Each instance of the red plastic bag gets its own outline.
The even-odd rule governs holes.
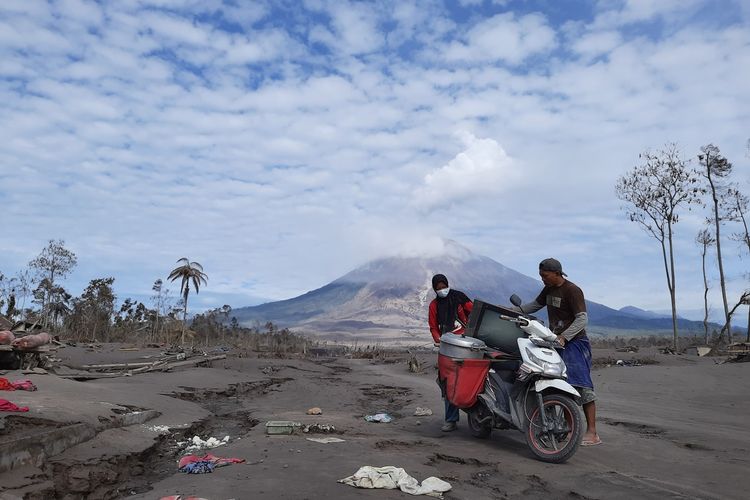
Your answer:
[[[487,375],[492,361],[483,359],[455,359],[439,354],[438,361],[439,375],[445,386],[445,395],[448,400],[457,407],[466,409],[472,407],[476,402],[478,394],[482,392]]]

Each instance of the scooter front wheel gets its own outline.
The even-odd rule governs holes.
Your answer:
[[[467,416],[468,426],[472,435],[477,438],[485,439],[490,436],[492,428],[492,420],[490,411],[482,401],[478,400],[474,406],[467,410]]]
[[[557,463],[562,463],[568,460],[576,451],[580,441],[582,429],[582,418],[578,405],[568,396],[561,394],[549,394],[542,397],[546,420],[548,425],[546,430],[542,422],[540,408],[537,406],[533,409],[525,436],[527,444],[536,457],[544,462]]]

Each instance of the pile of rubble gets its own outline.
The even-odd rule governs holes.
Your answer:
[[[0,330],[0,370],[22,370],[26,373],[44,373],[46,368],[50,367],[52,356],[61,344],[48,333],[42,331],[35,325],[30,325],[24,322],[19,322],[11,325],[3,324],[6,329]]]

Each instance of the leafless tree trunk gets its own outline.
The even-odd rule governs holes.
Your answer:
[[[639,156],[645,160],[643,165],[637,166],[626,175],[618,179],[616,186],[616,197],[631,204],[627,209],[627,215],[632,222],[637,222],[652,236],[659,241],[661,247],[672,312],[673,336],[674,349],[678,348],[675,263],[673,243],[673,225],[679,221],[679,208],[700,202],[699,196],[702,191],[695,171],[688,169],[675,144],[670,144],[661,151],[655,154],[647,152]]]
[[[750,291],[745,291],[742,295],[738,301],[729,312],[729,317],[731,320],[731,317],[739,306],[745,304],[750,304]],[[730,345],[731,343],[731,336],[728,334],[730,322],[728,320],[720,331],[715,346],[718,346],[721,341],[724,332],[727,332]]]
[[[715,239],[720,280],[720,285],[729,341],[731,344],[731,321],[726,290],[726,286],[721,248],[721,223],[723,219],[719,209],[720,203],[720,194],[721,186],[717,185],[717,180],[726,177],[731,173],[732,165],[721,155],[719,149],[715,146],[710,144],[701,148],[702,153],[697,156],[703,168],[702,171],[703,176],[707,179],[712,199],[713,209],[714,235]]]
[[[703,322],[705,334],[705,340],[707,346],[709,341],[708,314],[709,316],[708,299],[709,288],[708,284],[706,268],[706,256],[708,247],[714,243],[714,240],[707,229],[703,229],[697,234],[696,241],[701,245],[702,269],[704,285],[704,317]]]

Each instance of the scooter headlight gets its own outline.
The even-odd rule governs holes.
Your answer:
[[[566,378],[567,374],[565,365],[562,361],[555,363],[543,360],[532,353],[534,352],[527,348],[525,349],[530,361],[540,367],[545,375],[552,377]]]

